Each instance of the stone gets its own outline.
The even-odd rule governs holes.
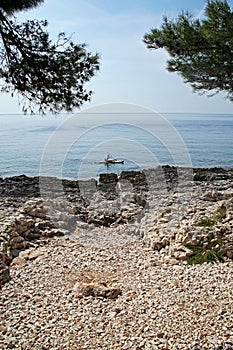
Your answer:
[[[18,256],[18,258],[23,260],[27,260],[29,255],[32,251],[32,247],[31,249],[27,249],[20,252]]]
[[[0,286],[4,284],[10,280],[10,270],[8,266],[7,266],[2,262],[0,262]]]
[[[28,261],[34,260],[39,257],[44,255],[45,251],[46,251],[44,247],[40,247],[38,248],[33,248],[25,250],[20,252],[18,258],[27,261],[25,260],[30,260]]]
[[[189,227],[190,231],[186,233],[187,234],[183,237],[182,238],[182,243],[186,245],[198,245],[200,243],[201,239],[200,231],[199,233],[196,229],[196,232],[195,230],[194,232],[192,227]]]
[[[233,248],[232,250],[228,250],[226,251],[226,255],[229,259],[233,259]]]
[[[26,262],[27,261],[23,258],[21,258],[18,256],[19,257],[15,257],[12,262],[11,265],[14,265],[12,266],[16,265],[23,266]]]
[[[194,253],[193,252],[191,249],[189,249],[181,244],[177,243],[177,244],[172,245],[171,250],[171,255],[177,259],[178,260],[185,260]]]
[[[53,228],[51,229],[47,229],[43,231],[42,236],[45,237],[61,236],[63,236],[65,231],[62,229]]]
[[[104,283],[81,283],[79,282],[75,284],[74,289],[74,290],[79,298],[91,296],[94,297],[98,297],[110,299],[114,299],[118,297],[122,293],[120,288],[114,287],[109,287]]]
[[[144,239],[144,241],[149,239],[149,246],[150,246],[152,250],[160,250],[168,245],[170,242],[166,237],[156,236],[150,235],[150,237],[146,237],[146,239]]]

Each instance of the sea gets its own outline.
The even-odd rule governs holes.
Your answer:
[[[60,178],[75,179],[98,178],[100,173],[119,173],[125,170],[138,170],[155,167],[159,165],[169,165],[206,168],[211,167],[220,167],[228,169],[233,167],[233,114],[182,113],[154,113],[142,110],[111,113],[101,111],[85,113],[49,115],[44,116],[36,115],[0,115],[0,177],[9,177],[24,174],[28,176],[54,176]],[[123,160],[124,164],[114,164],[108,165],[100,163],[108,154],[119,160]]]

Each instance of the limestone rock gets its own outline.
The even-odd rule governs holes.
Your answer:
[[[152,250],[160,250],[168,245],[169,245],[170,242],[169,239],[164,236],[165,237],[163,237],[156,235],[151,234],[151,235],[146,237],[144,240],[144,242],[147,242],[149,246]]]
[[[14,266],[15,265],[23,266],[25,264],[26,260],[23,258],[21,258],[18,256],[14,258],[11,264],[12,265]]]
[[[183,245],[178,243],[173,245],[172,244],[171,250],[171,254],[175,259],[180,260],[185,260],[194,253],[194,252]]]
[[[26,261],[27,260],[34,260],[39,257],[44,255],[45,251],[46,252],[45,248],[41,247],[37,248],[33,248],[25,250],[20,252],[18,258]]]
[[[118,297],[122,293],[120,288],[114,287],[109,287],[104,283],[98,282],[100,283],[87,283],[79,282],[75,284],[74,289],[74,290],[79,298],[91,296],[94,297],[98,297],[110,299],[114,299]]]
[[[4,284],[10,280],[10,272],[9,267],[4,264],[3,262],[0,262],[0,286]]]

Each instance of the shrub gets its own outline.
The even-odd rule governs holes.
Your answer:
[[[223,205],[219,207],[213,215],[214,216],[207,217],[205,216],[198,221],[198,222],[194,225],[208,228],[212,228],[216,223],[220,221],[224,218],[226,218],[227,208]]]
[[[187,248],[191,249],[194,253],[189,257],[187,258],[187,262],[190,264],[201,264],[207,262],[207,263],[220,262],[224,262],[225,258],[222,252],[222,246],[223,242],[222,239],[217,239],[214,241],[212,241],[208,243],[208,244],[204,246],[203,244],[196,246],[187,245]]]

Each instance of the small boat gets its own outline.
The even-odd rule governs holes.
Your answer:
[[[119,160],[110,156],[108,153],[107,156],[103,159],[105,160],[99,161],[99,163],[108,165],[111,164],[124,164],[124,160]]]

